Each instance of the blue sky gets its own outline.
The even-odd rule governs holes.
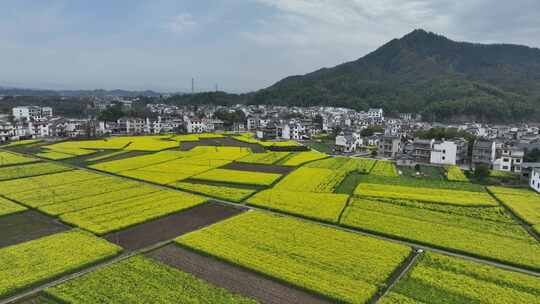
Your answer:
[[[216,83],[221,89],[232,92],[250,91],[268,86],[286,76],[300,74],[359,58],[391,39],[400,37],[416,28],[423,28],[446,35],[453,39],[483,42],[506,42],[540,46],[540,20],[536,15],[540,8],[537,0],[494,1],[488,0],[452,1],[440,0],[219,0],[149,1],[135,0],[93,1],[61,0],[7,0],[0,2],[0,85],[9,86],[61,89],[90,89],[97,88],[150,89],[162,91],[185,91],[189,89],[191,78],[195,76],[197,91],[213,89]]]

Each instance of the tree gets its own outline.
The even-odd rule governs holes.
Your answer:
[[[525,154],[524,158],[524,162],[540,162],[540,149],[536,148],[533,149]]]
[[[120,104],[116,104],[112,106],[103,111],[99,114],[98,119],[104,121],[112,122],[116,121],[123,116],[124,116],[124,114],[122,110],[122,106]]]
[[[481,181],[486,179],[490,174],[490,169],[488,165],[484,164],[478,164],[475,168],[474,173],[474,177],[479,180]]]
[[[361,136],[363,137],[367,137],[371,136],[376,133],[380,133],[384,132],[384,128],[380,126],[373,126],[362,130],[361,132]]]

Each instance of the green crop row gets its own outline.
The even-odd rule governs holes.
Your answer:
[[[374,295],[384,284],[396,267],[404,261],[411,251],[408,247],[371,238],[287,217],[252,211],[177,238],[179,244],[217,257],[224,260],[265,274],[292,285],[307,289],[325,296],[338,302],[351,303],[364,303]]]
[[[33,176],[47,174],[56,173],[71,170],[71,168],[57,164],[53,163],[42,162],[44,163],[37,163],[22,165],[13,166],[0,168],[0,181],[20,178]]]
[[[410,240],[438,247],[507,262],[531,268],[540,269],[540,245],[520,225],[516,223],[499,207],[477,208],[454,206],[446,206],[401,200],[395,201],[389,200],[381,201],[362,198],[355,198],[349,205],[344,212],[341,223],[346,226],[367,230],[385,235],[389,235],[403,239]]]
[[[141,256],[137,256],[114,264],[54,287],[46,289],[47,294],[66,303],[78,304],[99,303],[185,303],[256,303],[255,301],[233,294],[223,289],[215,287],[189,274]]]
[[[540,296],[540,280],[535,277],[515,272],[505,270],[491,266],[434,253],[427,253],[419,258],[418,262],[410,272],[403,278],[397,284],[387,296],[380,300],[381,304],[403,303],[447,303],[458,304],[481,303],[501,304],[516,303],[538,303]]]
[[[416,200],[457,205],[482,206],[496,206],[497,202],[487,193],[464,191],[443,189],[427,188],[390,185],[359,183],[361,184],[356,188],[354,193],[358,195],[389,198]]]
[[[293,191],[287,191],[275,189],[270,189],[258,193],[254,196],[247,200],[247,204],[281,211],[288,213],[329,222],[337,222],[340,215],[346,204],[348,199],[348,195],[328,193],[317,193]]]
[[[32,158],[9,152],[0,151],[0,167],[8,165],[21,164],[38,161],[38,159]]]
[[[279,162],[277,162],[281,165],[288,166],[299,166],[309,162],[321,159],[328,157],[329,156],[325,154],[314,150],[309,150],[311,151],[301,152],[291,153],[291,154],[283,159]]]
[[[0,271],[0,299],[35,284],[54,278],[59,275],[76,270],[87,265],[118,254],[122,249],[104,240],[78,230],[72,230],[50,236],[0,249]]]
[[[255,190],[251,189],[245,189],[233,187],[229,187],[209,185],[205,184],[181,182],[173,184],[177,188],[184,190],[196,192],[205,195],[225,200],[236,202],[240,202],[255,192]]]
[[[444,189],[465,191],[476,192],[486,192],[484,186],[478,184],[459,182],[454,182],[443,180],[436,180],[432,179],[418,178],[406,177],[402,176],[399,178],[394,178],[372,175],[360,175],[360,181],[364,183],[379,184],[414,187],[429,188]]]

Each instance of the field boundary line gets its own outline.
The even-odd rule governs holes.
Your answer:
[[[390,276],[387,281],[388,284],[376,293],[367,303],[370,304],[374,304],[378,302],[383,298],[389,293],[390,293],[395,286],[400,282],[403,277],[407,275],[416,264],[417,260],[423,253],[422,249],[412,248],[411,252],[409,255],[395,270]]]

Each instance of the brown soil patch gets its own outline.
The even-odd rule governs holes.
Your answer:
[[[275,165],[255,164],[249,163],[233,162],[221,167],[221,168],[226,169],[259,172],[268,173],[287,174],[297,168],[291,167]]]
[[[134,250],[142,248],[177,237],[183,234],[199,229],[243,212],[244,210],[215,203],[208,202],[184,211],[167,216],[131,227],[120,231],[111,233],[105,236],[106,239],[128,250]]]
[[[33,210],[0,217],[0,248],[17,244],[47,236],[70,229],[71,228],[57,221],[53,218]]]
[[[230,264],[225,263],[216,259],[198,254],[187,249],[171,244],[146,254],[147,256],[162,262],[168,265],[192,274],[214,285],[228,290],[231,292],[255,299],[261,303],[266,304],[278,304],[287,303],[291,304],[318,303],[331,303],[331,302],[301,290],[277,282],[263,276]]]

